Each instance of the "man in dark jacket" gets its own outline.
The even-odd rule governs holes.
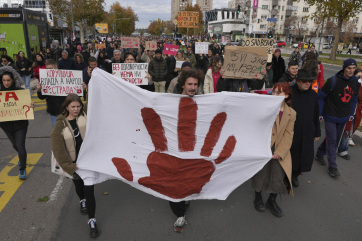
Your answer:
[[[293,84],[295,84],[296,78],[298,71],[298,63],[295,61],[291,61],[288,63],[288,67],[287,72],[284,73],[282,77],[277,81],[280,82],[286,82],[290,84],[293,82]]]
[[[162,56],[162,51],[158,48],[155,52],[155,58],[152,59],[149,64],[148,69],[148,73],[152,76],[152,80],[154,81],[155,88],[155,92],[165,93],[165,89],[166,81],[165,79],[167,74],[167,65],[166,61]]]
[[[312,166],[314,157],[314,142],[320,139],[321,134],[319,118],[318,94],[311,88],[312,82],[316,79],[306,69],[302,69],[297,72],[296,84],[292,86],[292,108],[296,111],[297,115],[294,127],[294,133],[292,145],[290,150],[292,158],[292,184],[295,188],[299,186],[298,176],[303,172],[309,172]]]
[[[111,74],[112,74],[113,70],[112,69],[112,64],[115,63],[122,63],[124,62],[121,57],[122,55],[121,56],[121,51],[117,49],[113,51],[113,56],[110,61],[109,63],[109,61],[105,63],[105,67],[107,72]]]
[[[328,79],[326,83],[323,85],[322,89],[318,91],[319,107],[319,112],[320,120],[325,120],[326,137],[323,142],[319,147],[317,152],[316,159],[321,165],[327,165],[323,158],[327,153],[328,161],[328,172],[331,177],[338,177],[340,174],[337,168],[336,159],[336,153],[340,138],[343,131],[344,127],[348,120],[353,120],[354,113],[357,103],[358,93],[360,84],[354,74],[357,64],[354,59],[348,59],[344,61],[343,69],[334,76]]]
[[[58,63],[58,69],[74,70],[75,68],[75,63],[74,59],[69,57],[68,52],[65,50],[63,50],[62,54],[62,58]]]
[[[273,55],[272,60],[273,78],[273,82],[274,84],[278,82],[285,72],[285,64],[284,60],[281,56],[281,51],[280,49],[276,49]]]
[[[46,99],[47,108],[46,111],[50,114],[51,118],[52,126],[54,126],[58,115],[61,114],[61,107],[64,102],[66,98],[66,96],[60,96],[42,95],[41,90],[41,85],[40,81],[37,85],[37,92],[38,98],[42,100]],[[55,61],[53,59],[49,59],[45,61],[46,69],[57,69],[57,65]]]

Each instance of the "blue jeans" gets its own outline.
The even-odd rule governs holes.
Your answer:
[[[29,90],[30,90],[30,83],[31,75],[23,75],[25,76],[21,76],[25,84],[25,88]]]
[[[52,124],[52,126],[53,128],[56,122],[57,116],[50,115]]]
[[[327,154],[328,161],[329,167],[333,168],[337,168],[336,159],[336,153],[341,135],[342,135],[343,130],[346,123],[337,123],[326,121],[325,122],[325,128],[326,136],[323,142],[319,147],[317,153],[317,157],[322,157]]]
[[[13,147],[18,153],[20,164],[20,170],[24,170],[26,167],[27,156],[27,152],[25,147],[25,143],[27,131],[28,127],[26,126],[27,127],[14,131],[8,131],[4,130],[4,131],[6,135],[12,143]]]
[[[341,138],[340,145],[339,143],[338,151],[339,155],[343,156],[348,154],[349,143],[349,139],[352,135],[353,130],[354,126],[354,121],[352,121],[351,129],[352,130],[347,133],[345,132]]]

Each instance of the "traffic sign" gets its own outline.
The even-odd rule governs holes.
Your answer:
[[[277,21],[277,18],[267,18],[267,21]]]
[[[175,19],[174,24],[177,25],[178,23],[177,19],[176,21]]]
[[[269,24],[270,27],[273,27],[274,25],[273,21],[272,23],[271,21]]]

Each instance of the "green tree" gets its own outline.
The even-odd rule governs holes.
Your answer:
[[[203,14],[201,9],[199,5],[197,4],[196,3],[193,7],[192,4],[188,4],[185,8],[184,12],[185,11],[190,11],[199,12],[199,28],[195,29],[193,28],[188,30],[189,34],[189,35],[193,35],[195,33],[204,32],[204,25]],[[183,34],[186,35],[187,33],[187,28],[178,28],[178,32]],[[174,19],[177,20],[177,19],[178,18]]]
[[[106,21],[112,31],[115,30],[116,34],[119,35],[131,35],[135,30],[135,22],[138,21],[138,16],[136,15],[131,7],[122,7],[119,2],[115,2],[115,3],[111,5],[109,13],[106,14]]]
[[[149,27],[147,29],[147,33],[157,36],[164,32],[165,28],[166,25],[164,21],[160,19],[156,20],[151,21]]]
[[[72,17],[74,25],[78,25],[80,29],[81,38],[81,42],[84,42],[84,31],[87,26],[92,27],[96,23],[101,22],[104,18],[104,0],[71,0],[67,1],[63,0],[48,0],[50,9],[54,15],[61,19],[66,21],[67,25],[72,29]]]
[[[316,11],[311,16],[320,16],[325,19],[332,18],[337,19],[336,34],[334,43],[330,57],[330,59],[335,60],[336,58],[336,53],[340,39],[342,28],[343,22],[355,17],[358,12],[362,11],[362,0],[307,0],[307,3],[312,6],[316,6]]]

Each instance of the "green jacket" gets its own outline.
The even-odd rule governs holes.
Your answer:
[[[195,55],[193,53],[188,56],[187,53],[184,53],[183,56],[186,60],[188,58],[190,62],[192,65],[192,67],[195,67],[197,63]]]

